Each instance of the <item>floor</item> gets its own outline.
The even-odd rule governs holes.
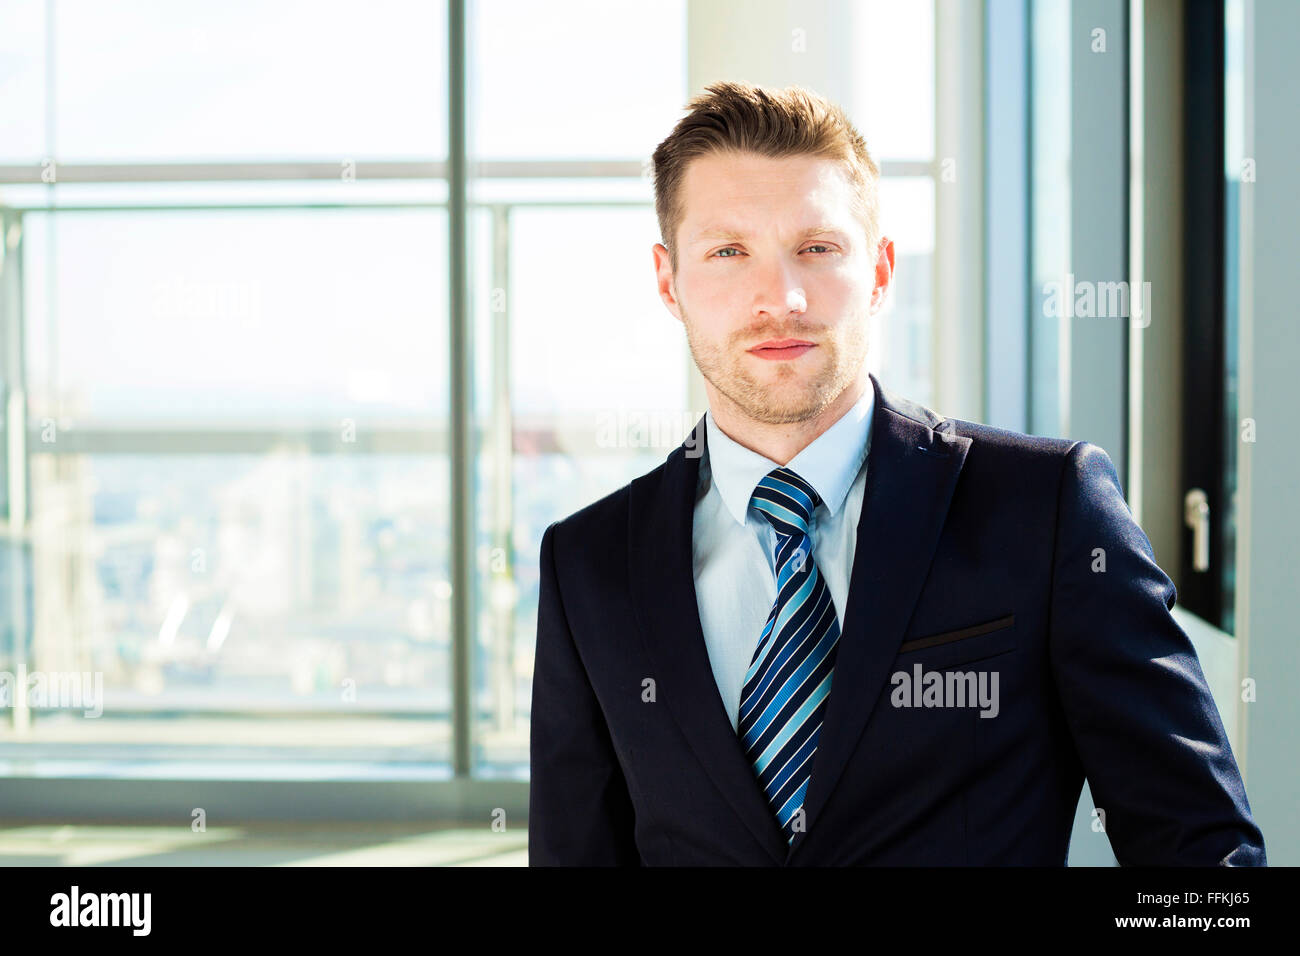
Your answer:
[[[527,830],[495,832],[486,827],[445,827],[357,824],[322,825],[268,824],[213,828],[194,833],[188,827],[93,824],[0,824],[0,866],[527,866]]]

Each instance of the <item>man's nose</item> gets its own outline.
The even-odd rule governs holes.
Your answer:
[[[781,267],[774,267],[761,279],[754,303],[754,311],[756,315],[763,314],[780,317],[793,313],[803,314],[807,309],[807,301],[804,289],[798,285],[789,271]]]

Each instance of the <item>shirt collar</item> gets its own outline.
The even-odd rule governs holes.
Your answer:
[[[874,386],[869,382],[858,402],[812,442],[798,453],[787,465],[815,489],[832,516],[838,512],[867,455],[874,402]],[[780,464],[739,444],[718,427],[710,410],[706,411],[706,449],[711,474],[728,509],[738,523],[745,525],[753,493],[759,481]]]

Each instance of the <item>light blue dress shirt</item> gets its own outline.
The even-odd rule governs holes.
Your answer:
[[[706,411],[706,448],[701,458],[692,534],[693,568],[700,621],[715,680],[734,729],[746,672],[776,598],[774,555],[776,531],[750,501],[760,479],[781,465],[735,442],[718,427],[710,411]],[[812,557],[826,582],[842,627],[867,471],[874,392],[870,382],[858,402],[786,465],[814,487],[822,500],[811,517]]]

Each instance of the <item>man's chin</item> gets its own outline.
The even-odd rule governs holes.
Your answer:
[[[763,401],[745,410],[751,419],[769,424],[786,424],[804,421],[814,417],[825,408],[825,403],[812,396],[803,396],[797,401],[790,401],[787,394],[784,400]]]

